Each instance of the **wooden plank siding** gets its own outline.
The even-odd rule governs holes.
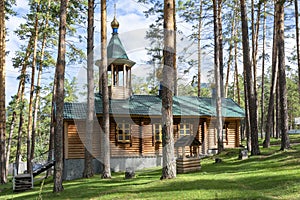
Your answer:
[[[79,158],[84,158],[85,142],[85,130],[86,126],[84,121],[76,121],[76,125],[74,121],[72,122],[68,121],[70,122],[65,122],[65,130],[67,131],[65,134],[65,146],[65,157],[66,159]],[[94,124],[94,132],[92,136],[92,144],[89,148],[90,151],[92,148],[92,155],[96,158],[100,157],[100,132],[98,123],[97,120]]]
[[[234,148],[239,146],[240,142],[240,133],[239,135],[240,129],[240,124],[239,120],[233,119],[228,119],[224,122],[228,124],[227,127],[227,141],[223,141],[224,148]],[[216,149],[217,147],[217,133],[216,126],[212,123],[210,123],[207,131],[208,137],[207,141],[208,147],[208,149]]]
[[[110,118],[110,150],[111,157],[124,157],[153,156],[162,155],[162,143],[155,140],[153,128],[153,123],[161,123],[160,118],[139,117],[123,118]],[[199,149],[199,153],[207,154],[208,149],[217,148],[216,130],[214,125],[209,118],[200,118],[202,119],[189,118],[185,119],[181,118],[174,118],[174,144],[180,136],[180,123],[191,123],[191,128],[190,133],[196,137],[202,144]],[[85,122],[76,120],[76,125],[74,121],[64,121],[65,129],[64,127],[65,134],[64,138],[65,148],[64,150],[66,159],[84,158],[84,144]],[[225,148],[232,148],[240,146],[240,123],[239,119],[228,119],[224,122],[228,123],[228,141],[224,145]],[[98,123],[102,121],[100,117],[94,125],[94,130],[92,148],[93,156],[100,159],[101,149],[101,129]],[[117,141],[117,123],[129,123],[130,125],[131,138],[130,142],[123,143]],[[185,147],[185,155],[190,155],[190,147]],[[182,149],[179,147],[178,152],[175,148],[175,156],[178,153],[182,155]]]

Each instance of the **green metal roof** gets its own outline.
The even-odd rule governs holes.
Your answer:
[[[127,59],[128,61],[128,57],[120,39],[119,38],[117,33],[113,33],[107,48],[107,55],[109,60],[110,58],[117,59]]]
[[[126,100],[110,100],[110,115],[124,115],[155,116],[161,116],[161,106],[162,102],[160,96],[146,95],[133,95],[132,97]],[[173,98],[173,116],[193,116],[197,117],[202,116],[216,116],[215,100],[211,98],[206,98],[191,96],[177,96]],[[65,103],[64,110],[64,119],[82,119],[86,118],[87,103]],[[224,98],[222,101],[222,116],[225,117],[243,118],[245,115],[244,110],[236,103],[232,99]],[[102,114],[102,99],[101,95],[97,94],[95,96],[95,109],[97,114]]]

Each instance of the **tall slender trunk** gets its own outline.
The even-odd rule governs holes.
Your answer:
[[[64,96],[64,82],[65,68],[66,62],[65,64],[66,44],[66,36],[67,14],[67,10],[68,0],[61,0],[60,9],[60,18],[59,35],[58,54],[56,68],[56,77],[57,81],[56,90],[56,96],[54,104],[56,108],[55,123],[55,128],[54,147],[55,155],[54,178],[54,183],[53,192],[59,192],[63,191],[63,184],[62,186],[63,176],[63,118]]]
[[[198,93],[198,97],[202,96],[201,95],[201,61],[202,63],[201,54],[202,54],[201,47],[201,40],[202,24],[202,18],[203,6],[203,2],[204,1],[200,0],[199,16],[198,25],[198,39],[197,37],[198,41],[198,84],[197,82],[198,86],[197,88]]]
[[[218,27],[217,25],[218,30],[216,31],[218,31],[219,49],[219,76],[220,82],[220,92],[221,98],[224,97],[224,74],[223,69],[224,71],[223,54],[223,41],[222,24],[222,5],[223,1],[221,0],[217,0],[217,19]]]
[[[232,63],[233,57],[234,42],[235,38],[235,17],[233,17],[231,23],[231,29],[232,27],[231,33],[231,37],[229,47],[229,53],[227,65],[226,81],[225,84],[225,97],[227,98],[228,93],[229,79],[230,67]]]
[[[178,75],[176,57],[176,47],[177,49],[176,44],[177,44],[176,40],[177,40],[176,34],[177,35],[176,33],[177,29],[176,20],[176,12],[173,12],[173,16],[174,28],[175,33],[174,36],[174,53],[173,57],[174,56],[173,60],[174,64],[173,63],[174,71],[174,96],[178,96],[178,82],[177,84]],[[175,8],[176,3],[176,2],[177,1],[173,0],[173,4]]]
[[[281,104],[280,96],[279,85],[279,72],[276,72],[278,73],[276,87],[276,108],[275,125],[275,131],[273,133],[273,138],[275,137],[277,139],[281,136],[281,132],[282,133],[280,128],[281,126],[282,120],[281,122],[281,117],[280,112],[281,108],[280,104]],[[279,67],[278,65],[277,67]],[[279,71],[279,69],[277,70]]]
[[[16,110],[18,109],[20,110],[19,117],[19,124],[17,136],[17,140],[16,157],[15,161],[16,165],[17,173],[18,171],[19,163],[21,152],[21,137],[22,133],[23,119],[24,102],[25,83],[26,75],[27,63],[30,56],[32,52],[31,50],[32,46],[32,37],[31,37],[28,42],[25,55],[24,60],[22,64],[20,79],[19,83],[18,90],[15,101],[15,107],[13,111],[13,115],[16,114]],[[17,119],[17,117],[12,119],[10,123],[11,124],[10,128],[10,132],[13,132],[15,124],[15,122]]]
[[[38,17],[39,13],[39,9],[40,5],[38,0],[36,7],[37,6],[36,12],[34,29],[33,38],[33,57],[32,64],[31,83],[30,89],[29,106],[28,118],[27,137],[27,172],[30,173],[32,172],[32,161],[34,154],[32,147],[33,145],[34,147],[35,134],[34,136],[32,135],[33,115],[33,102],[34,98],[35,82],[35,75],[37,59],[37,47],[39,28],[39,21]]]
[[[235,60],[235,73],[236,87],[238,99],[237,100],[237,101],[240,106],[241,101],[240,103],[240,91],[239,80],[238,65],[238,50],[237,46],[238,42],[236,41],[234,41],[235,45],[234,43],[235,54],[234,52]],[[235,36],[237,32],[237,31],[236,29],[235,32]]]
[[[245,0],[241,0],[240,2],[241,10],[242,31],[243,45],[243,55],[244,67],[246,84],[249,101],[248,100],[249,106],[250,125],[251,141],[251,155],[256,155],[260,154],[260,152],[258,142],[258,138],[257,117],[257,109],[255,95],[253,85],[253,80],[251,67],[252,65],[250,58],[249,52],[250,52],[248,35],[248,24],[246,8],[246,4]]]
[[[173,97],[172,90],[174,87],[174,62],[175,46],[174,41],[175,27],[174,18],[175,6],[173,0],[164,0],[164,45],[163,56],[164,60],[163,73],[162,99],[162,116],[163,148],[163,159],[162,174],[161,179],[171,179],[176,177],[176,166],[174,153],[173,118],[173,112],[172,108],[173,102]]]
[[[0,30],[0,95],[1,93],[0,100],[0,184],[5,184],[7,181],[6,162],[5,154],[6,146],[6,118],[5,97],[5,72],[6,74],[5,53],[6,53],[5,46],[6,31],[5,28],[5,2],[6,1],[2,0],[0,2],[0,21],[1,25]]]
[[[262,61],[262,72],[261,93],[261,139],[263,139],[264,127],[264,104],[265,96],[264,92],[265,86],[264,87],[265,71],[265,57],[266,37],[266,5],[266,1],[264,1],[263,25],[263,44]]]
[[[222,128],[222,114],[221,110],[222,102],[222,83],[221,79],[220,54],[220,50],[221,44],[220,46],[220,41],[223,41],[219,38],[221,37],[220,33],[219,22],[218,18],[220,11],[220,5],[222,5],[215,0],[213,0],[214,30],[214,69],[215,73],[214,74],[215,78],[216,92],[216,98],[215,102],[216,106],[216,112],[217,114],[216,119],[216,123],[218,142],[218,153],[222,152],[224,147],[223,148]]]
[[[278,19],[277,23],[278,27],[277,43],[278,53],[278,61],[279,75],[279,79],[280,85],[279,83],[280,104],[281,127],[280,125],[281,132],[281,150],[284,150],[290,148],[290,144],[288,132],[288,120],[287,99],[287,92],[286,83],[285,64],[284,33],[284,1],[280,0],[277,0],[276,3],[278,5],[276,14],[278,14]]]
[[[107,56],[107,22],[106,24],[107,17],[106,0],[101,0],[101,49],[102,61],[101,65],[102,71],[102,82],[103,104],[103,146],[102,150],[104,151],[103,154],[103,166],[104,168],[102,174],[102,178],[108,179],[111,178],[110,163],[110,147],[109,138],[110,130],[109,126],[110,122],[109,115],[109,104],[108,83],[108,76],[107,69],[108,65]]]
[[[56,88],[57,78],[56,72],[55,72],[53,84],[52,95],[51,115],[51,119],[49,135],[49,144],[48,161],[49,161],[53,160],[54,156],[54,144],[55,126],[55,110],[56,110],[54,102],[55,102],[56,96]],[[47,169],[46,177],[49,177],[51,174],[52,170],[50,168],[48,171]]]
[[[7,140],[6,156],[6,166],[5,164],[6,169],[9,169],[10,154],[11,150],[12,138],[13,134],[13,130],[10,130],[9,133]],[[14,111],[12,114],[12,118],[16,118],[16,114]],[[15,124],[12,124],[11,123],[10,128],[15,126],[13,125]],[[8,170],[6,170],[6,177],[8,174]],[[15,119],[11,120],[15,122]]]
[[[35,99],[34,112],[34,116],[32,128],[32,139],[31,152],[31,156],[32,160],[34,158],[35,146],[35,139],[37,130],[38,118],[38,114],[40,103],[41,83],[43,68],[43,62],[44,58],[45,50],[47,39],[47,35],[48,35],[47,31],[44,31],[43,35],[42,42],[40,57],[38,71],[37,81]],[[47,30],[49,23],[49,10],[50,10],[49,8],[46,14],[46,17],[44,29]],[[51,0],[48,0],[48,4],[47,7],[50,8]]]
[[[91,153],[93,148],[92,140],[93,134],[95,106],[94,99],[94,69],[93,71],[94,63],[94,51],[93,53],[94,47],[94,0],[89,0],[88,3],[88,21],[87,34],[88,32],[87,41],[87,79],[88,83],[87,88],[87,112],[86,127],[86,131],[85,138],[86,136],[85,145],[85,153],[83,177],[85,178],[89,178],[93,176],[94,175],[93,166],[93,157]]]
[[[272,77],[271,84],[269,101],[268,106],[268,112],[266,126],[266,130],[265,139],[263,143],[263,147],[265,148],[269,148],[270,146],[270,141],[271,133],[275,131],[273,130],[274,124],[274,101],[276,92],[277,84],[278,69],[277,62],[277,47],[276,43],[277,39],[277,27],[276,20],[277,22],[276,11],[276,6],[275,4],[274,10],[273,37],[272,59]]]
[[[295,17],[296,33],[296,43],[297,57],[298,73],[298,90],[300,96],[300,53],[299,38],[300,40],[299,35],[299,15],[298,4],[298,0],[294,0],[295,8]],[[300,99],[299,97],[299,101],[300,103]]]
[[[261,2],[258,2],[258,4],[256,22],[255,21],[255,16],[254,18],[255,11],[254,4],[254,0],[252,0],[252,56],[253,74],[253,81],[254,95],[257,109],[258,107],[257,88],[257,62],[258,46],[259,30],[260,24],[261,6]],[[258,113],[258,108],[257,110],[257,116],[259,116]],[[257,117],[257,125],[259,121]]]

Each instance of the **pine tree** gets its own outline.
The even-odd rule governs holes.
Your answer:
[[[1,92],[0,101],[0,184],[4,184],[7,182],[6,169],[5,167],[6,163],[5,153],[6,143],[5,141],[6,137],[5,138],[6,132],[6,118],[5,97],[5,46],[5,40],[6,36],[5,23],[5,0],[1,0],[0,3],[0,25],[1,23],[0,30],[0,94]]]
[[[88,82],[87,89],[87,108],[86,131],[85,150],[84,169],[83,176],[84,178],[88,178],[92,177],[94,173],[93,170],[93,157],[91,153],[93,148],[92,142],[94,122],[95,105],[94,100],[94,69],[93,71],[94,63],[94,0],[89,0],[88,3],[88,26],[87,31],[88,35],[87,40],[87,78]]]
[[[102,127],[103,133],[103,143],[102,141],[103,146],[102,150],[104,151],[103,154],[103,164],[104,168],[102,174],[102,178],[111,178],[110,163],[110,146],[109,135],[110,131],[109,126],[110,122],[109,117],[109,103],[108,84],[107,63],[107,26],[106,21],[107,17],[106,6],[106,0],[101,0],[101,50],[102,60],[101,64],[102,70],[102,83],[103,105],[103,129]]]
[[[161,179],[171,179],[176,177],[176,166],[174,154],[174,147],[173,124],[173,115],[172,111],[173,99],[173,94],[172,90],[174,87],[173,76],[174,78],[174,62],[175,46],[174,41],[175,27],[174,18],[175,6],[173,0],[164,0],[164,45],[163,56],[164,60],[163,75],[162,101],[162,117],[163,149],[163,163],[162,174]]]
[[[56,107],[55,124],[54,149],[55,153],[54,179],[54,183],[53,192],[59,192],[63,191],[63,187],[62,183],[63,177],[63,118],[64,96],[64,81],[65,69],[66,39],[67,13],[68,0],[61,0],[60,7],[60,17],[59,36],[58,53],[57,57],[56,72],[56,97],[54,101],[55,109]]]

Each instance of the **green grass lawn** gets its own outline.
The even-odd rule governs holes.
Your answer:
[[[221,155],[217,155],[224,161],[215,165],[213,157],[202,159],[202,170],[196,173],[179,174],[176,179],[160,181],[161,169],[158,168],[145,170],[136,172],[136,178],[129,180],[124,180],[124,173],[113,173],[113,178],[109,180],[104,180],[100,179],[100,175],[96,175],[92,178],[64,182],[64,192],[57,194],[52,193],[53,182],[50,178],[46,180],[42,186],[41,182],[35,182],[34,189],[26,192],[18,193],[13,193],[11,183],[0,187],[0,199],[106,199],[210,199],[300,199],[300,144],[294,144],[290,150],[282,152],[277,150],[281,147],[274,145],[269,149],[265,149],[261,148],[261,155],[257,156],[253,156],[246,160],[238,160],[238,149],[225,150]],[[300,136],[291,136],[292,142],[299,142]],[[278,140],[272,140],[272,144],[278,144]]]

